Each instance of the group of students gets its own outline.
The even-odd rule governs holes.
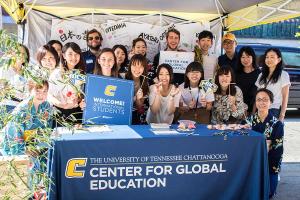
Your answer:
[[[147,44],[144,39],[140,38],[133,39],[132,50],[128,53],[123,45],[116,45],[112,48],[101,48],[102,36],[97,30],[93,29],[87,33],[87,43],[89,50],[83,53],[76,43],[70,42],[63,45],[58,41],[53,40],[38,49],[36,58],[41,70],[46,72],[43,76],[43,81],[39,83],[23,78],[21,69],[24,62],[29,62],[29,51],[24,45],[20,45],[21,55],[10,69],[0,71],[0,78],[8,80],[21,93],[10,100],[23,101],[19,103],[12,113],[14,117],[4,128],[5,132],[4,147],[5,152],[9,154],[23,154],[26,149],[24,145],[24,131],[38,128],[51,127],[53,106],[59,111],[59,115],[66,121],[70,121],[81,122],[83,109],[87,106],[84,100],[84,75],[88,73],[117,78],[122,78],[134,81],[134,105],[132,119],[132,124],[166,123],[170,124],[175,123],[180,119],[191,119],[201,123],[225,124],[234,123],[240,123],[244,120],[251,124],[253,129],[266,135],[269,153],[271,189],[270,197],[275,194],[282,155],[283,121],[287,105],[290,82],[288,73],[283,70],[283,62],[281,52],[275,48],[268,49],[263,56],[264,61],[259,68],[256,62],[255,53],[251,47],[244,47],[237,53],[235,49],[237,42],[234,35],[230,33],[225,34],[222,39],[222,45],[226,53],[218,58],[209,52],[213,42],[213,34],[209,31],[202,31],[199,35],[195,51],[195,61],[188,65],[184,74],[174,74],[172,67],[168,64],[158,64],[159,52],[152,63],[147,57]],[[184,51],[179,49],[180,33],[177,29],[171,29],[167,32],[166,39],[167,47],[164,51]],[[205,92],[200,83],[205,79],[212,79],[217,87],[215,92]],[[54,120],[57,124],[61,121]]]

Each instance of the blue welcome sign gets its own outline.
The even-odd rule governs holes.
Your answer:
[[[127,125],[131,124],[133,101],[133,97],[134,85],[133,81],[108,77],[93,75],[87,75],[86,90],[86,95],[85,99],[86,103],[86,107],[84,112],[83,119],[85,124],[108,124]]]

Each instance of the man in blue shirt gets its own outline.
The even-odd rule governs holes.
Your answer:
[[[238,59],[237,52],[235,52],[236,47],[237,45],[237,41],[235,35],[232,33],[227,33],[223,36],[222,41],[222,47],[224,48],[225,52],[226,53],[218,57],[218,65],[221,67],[227,65],[231,66],[234,71],[236,72],[237,65]]]
[[[95,29],[91,29],[87,34],[86,41],[87,39],[87,45],[89,48],[89,50],[84,52],[83,51],[83,56],[86,63],[86,73],[93,73],[94,68],[97,54],[99,52],[103,39],[101,33]]]

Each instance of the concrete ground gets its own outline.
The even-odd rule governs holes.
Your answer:
[[[285,126],[284,152],[282,168],[280,175],[280,179],[279,184],[277,189],[277,193],[276,200],[300,200],[300,122],[299,117],[300,119],[299,110],[294,112],[290,112],[290,116],[286,119]]]

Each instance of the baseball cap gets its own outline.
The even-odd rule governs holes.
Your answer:
[[[227,33],[223,36],[222,41],[223,43],[225,40],[229,40],[234,41],[236,42],[236,38],[234,34],[232,33]]]

